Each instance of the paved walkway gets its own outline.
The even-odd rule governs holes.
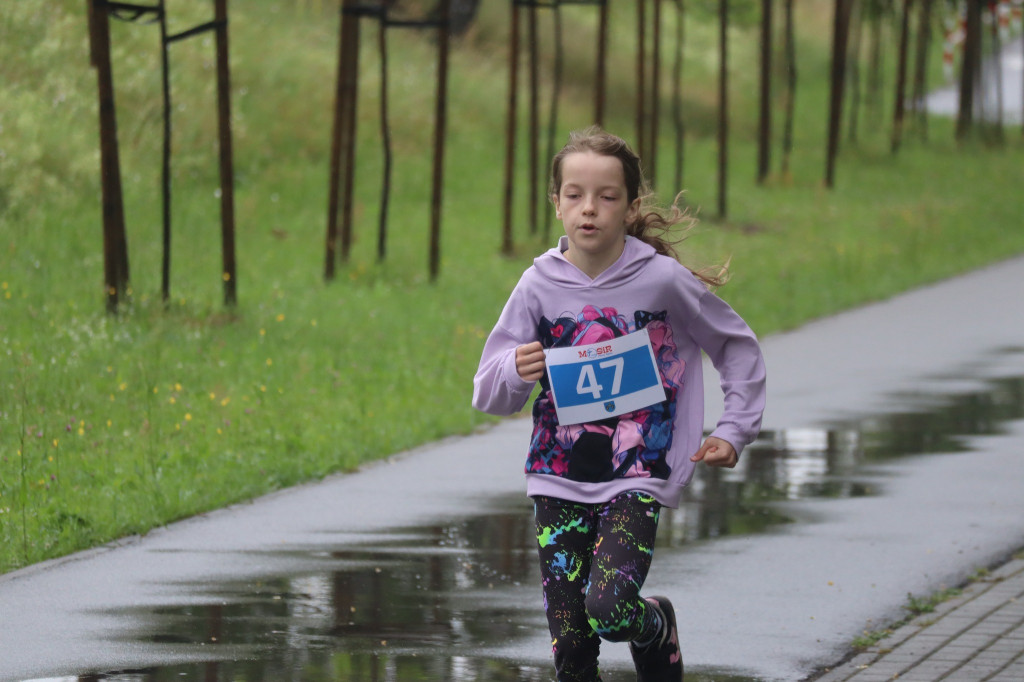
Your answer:
[[[401,552],[460,558],[455,548],[416,531],[505,513],[510,503],[523,504],[522,453],[529,436],[529,420],[506,420],[480,433],[433,443],[376,464],[177,523],[109,545],[0,576],[0,682],[76,678],[87,672],[138,669],[232,657],[231,639],[210,647],[154,637],[168,630],[206,632],[205,611],[179,620],[182,607],[253,605],[259,617],[237,609],[241,629],[274,626],[266,614],[294,614],[329,632],[339,614],[331,590],[309,585],[333,584],[333,576],[372,570],[360,558],[376,539],[402,539]],[[963,582],[979,566],[994,566],[1024,545],[1024,418],[959,439],[954,452],[896,458],[860,469],[854,481],[873,494],[780,501],[774,508],[796,522],[773,527],[770,532],[716,536],[713,541],[691,541],[689,534],[705,513],[720,514],[716,506],[685,505],[664,532],[679,533],[680,546],[660,552],[648,584],[651,593],[672,595],[685,629],[687,665],[693,677],[795,681],[842,659],[865,624],[899,620],[908,593],[920,595]],[[891,414],[907,415],[945,396],[991,390],[991,379],[1024,377],[1024,255],[762,340],[771,378],[765,430],[825,430]],[[1022,594],[1022,559],[994,573],[1005,580],[972,586],[958,615],[944,604],[940,622],[910,638],[902,632],[879,643],[892,653],[872,652],[828,673],[825,682],[869,682],[873,679],[964,680],[966,673],[1003,652],[999,681],[1021,680],[1021,610],[994,616],[1001,639],[960,637],[978,617]],[[438,657],[447,673],[435,679],[470,679],[464,666],[494,659],[548,670],[551,652],[535,582],[463,587],[438,590],[410,575],[401,594],[427,593],[448,611],[452,637],[411,650]],[[494,618],[495,607],[516,615],[516,626],[492,644],[465,634],[468,623]],[[299,663],[314,650],[288,626],[269,634]],[[629,648],[621,646],[602,651],[602,661],[622,679],[629,679]],[[932,666],[963,641],[974,643],[953,662],[954,676],[935,673]],[[283,604],[279,594],[231,586],[264,585],[280,580],[302,598]],[[721,409],[721,391],[709,369],[707,424],[714,424]],[[809,463],[830,473],[825,452],[778,462],[797,469]],[[916,648],[929,657],[914,671],[912,663],[893,664]],[[745,476],[758,461],[751,457],[729,476]],[[944,627],[953,628],[942,640],[924,644]],[[306,591],[317,608],[307,615]],[[930,655],[946,639],[955,642]]]
[[[881,682],[887,680],[906,682],[1020,682],[1024,679],[1024,553],[1018,553],[1016,557],[983,579],[966,587],[961,595],[937,606],[935,611],[917,616],[869,649],[817,678],[817,682]]]

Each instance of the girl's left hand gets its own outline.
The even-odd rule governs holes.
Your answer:
[[[733,446],[726,441],[715,437],[709,437],[704,442],[698,452],[691,457],[691,461],[695,462],[704,461],[706,465],[714,467],[734,468],[738,462],[738,456]]]

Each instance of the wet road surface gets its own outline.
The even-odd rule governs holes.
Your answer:
[[[899,618],[907,596],[948,586],[1024,545],[1024,464],[1024,258],[764,340],[771,381],[765,431],[735,471],[701,470],[679,510],[665,511],[648,589],[670,594],[677,605],[689,680],[795,680],[842,657],[859,631]],[[528,425],[519,419],[470,438],[451,439],[353,474],[302,487],[156,531],[146,537],[0,577],[0,680],[322,680],[336,682],[438,680],[550,680],[549,645],[541,610],[530,510],[519,473]],[[633,680],[625,646],[605,646],[605,682]],[[985,291],[1018,292],[994,302]]]

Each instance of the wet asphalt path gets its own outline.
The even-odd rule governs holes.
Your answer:
[[[760,534],[723,537],[659,551],[648,584],[650,592],[671,594],[679,612],[684,655],[690,669],[763,680],[796,680],[841,658],[860,631],[899,618],[908,593],[923,594],[960,582],[979,567],[992,565],[1024,545],[1024,422],[1016,419],[993,434],[970,437],[966,452],[902,458],[874,465],[862,473],[880,493],[870,496],[782,502],[777,507],[796,521]],[[435,443],[352,474],[289,490],[104,547],[0,577],[0,682],[34,679],[231,656],[230,646],[183,646],[146,638],[156,618],[149,609],[209,601],[196,587],[314,571],[328,549],[371,542],[401,529],[472,515],[522,493],[521,463],[529,424],[514,419],[478,435]],[[1019,258],[762,340],[769,369],[769,404],[763,428],[779,433],[824,428],[927,405],[934,395],[972,391],[991,379],[1024,376],[1024,258]],[[474,653],[546,668],[550,645],[540,617],[539,589],[532,585],[516,585],[499,593],[499,599],[537,604],[518,636],[480,646]],[[610,682],[627,679],[628,653],[621,647],[607,647],[603,657]],[[464,608],[484,619],[497,604],[483,596]],[[708,372],[709,405],[719,402],[713,372]]]

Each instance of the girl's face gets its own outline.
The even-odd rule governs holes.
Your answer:
[[[623,251],[627,225],[634,220],[639,209],[639,199],[629,202],[622,164],[618,158],[587,151],[571,153],[564,157],[561,168],[562,182],[557,195],[553,197],[557,218],[562,221],[569,244],[565,257],[593,279],[616,261]]]

